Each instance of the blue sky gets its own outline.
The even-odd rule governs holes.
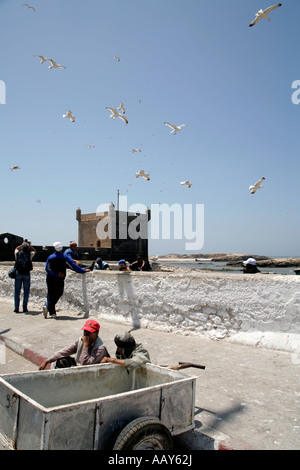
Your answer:
[[[64,244],[77,237],[76,208],[80,207],[83,213],[94,213],[100,204],[117,202],[117,190],[127,198],[128,207],[138,203],[151,208],[153,204],[204,205],[204,246],[195,253],[248,253],[275,256],[300,256],[299,142],[300,106],[292,103],[292,82],[300,80],[299,31],[300,4],[298,0],[287,0],[270,15],[271,21],[262,20],[252,28],[248,27],[258,10],[274,3],[263,0],[152,0],[29,0],[35,11],[25,7],[22,0],[0,0],[1,27],[0,31],[1,53],[0,79],[5,84],[6,100],[0,107],[0,146],[1,212],[0,233],[9,232],[31,239],[34,245],[48,245],[59,239]],[[186,253],[186,240],[174,240],[149,240],[149,254]],[[120,119],[110,119],[106,106],[118,108],[121,101],[125,104],[128,126]],[[48,69],[49,63],[41,64],[36,55],[43,55],[65,65],[66,69]],[[252,196],[248,188],[262,176],[266,178],[263,188]],[[171,135],[165,121],[177,124],[187,124],[178,135]],[[141,168],[150,173],[150,182],[134,176]],[[61,117],[69,108],[76,117],[75,123]],[[191,189],[179,184],[185,180],[191,180]],[[21,170],[11,171],[12,165],[19,165]],[[141,153],[130,153],[139,146]]]

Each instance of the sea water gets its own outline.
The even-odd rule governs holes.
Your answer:
[[[158,265],[173,266],[182,267],[191,269],[196,270],[209,270],[226,272],[231,273],[239,273],[243,274],[243,270],[242,266],[231,266],[227,265],[227,262],[217,261],[211,261],[199,260],[197,261],[193,260],[171,261],[162,261],[157,262]],[[291,267],[257,267],[263,273],[268,273],[290,275],[295,275],[294,269],[299,269],[299,266]]]

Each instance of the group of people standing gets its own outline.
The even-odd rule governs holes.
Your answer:
[[[67,269],[71,269],[76,272],[82,274],[96,270],[110,270],[110,266],[99,257],[88,266],[82,263],[79,259],[79,255],[77,251],[77,242],[71,241],[69,247],[64,252],[62,243],[58,241],[53,243],[54,251],[48,258],[45,265],[47,290],[47,298],[45,306],[43,308],[43,313],[44,317],[56,318],[56,305],[63,294]],[[30,273],[33,268],[32,260],[36,252],[30,241],[26,240],[16,248],[14,253],[15,259],[15,269],[16,271],[14,297],[14,313],[20,313],[20,296],[23,285],[23,312],[28,312],[28,302],[30,290]],[[151,270],[148,260],[143,260],[141,256],[137,255],[137,260],[130,264],[124,260],[120,260],[118,264],[119,271],[138,271]]]

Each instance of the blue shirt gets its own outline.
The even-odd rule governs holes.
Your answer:
[[[66,265],[68,264],[69,267],[76,272],[83,274],[87,270],[80,267],[74,262],[72,258],[64,253],[60,252],[55,252],[49,256],[46,262],[45,270],[49,276],[54,277],[58,277],[59,273],[63,273],[65,279],[66,273]]]
[[[77,251],[74,252],[71,248],[67,248],[69,249],[66,249],[64,253],[68,256],[72,258],[73,259],[79,260],[78,259],[79,256]]]

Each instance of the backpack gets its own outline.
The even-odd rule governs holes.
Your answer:
[[[18,252],[15,267],[19,274],[29,274],[30,272],[33,268],[30,252],[23,252],[22,250]]]

